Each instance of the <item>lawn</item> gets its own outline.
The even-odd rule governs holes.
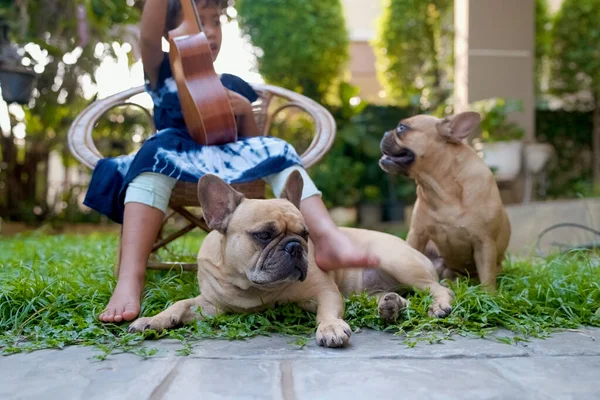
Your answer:
[[[211,318],[186,327],[166,333],[128,334],[125,325],[101,324],[95,319],[108,301],[116,280],[112,275],[117,239],[115,234],[69,235],[50,236],[42,233],[0,238],[0,353],[5,354],[47,348],[59,348],[73,344],[95,345],[99,350],[99,358],[116,351],[129,351],[145,356],[153,355],[152,347],[137,345],[145,338],[169,337],[182,340],[180,354],[188,354],[192,341],[210,337],[236,339],[259,335],[277,333],[290,334],[292,345],[303,345],[316,328],[314,316],[294,306],[285,306],[258,314],[228,315]],[[378,318],[376,303],[363,295],[354,296],[346,301],[346,319],[353,329],[370,328],[401,334],[406,345],[412,346],[419,341],[439,342],[454,334],[477,336],[488,336],[498,328],[510,329],[516,335],[495,338],[510,344],[531,336],[544,337],[558,329],[600,326],[600,253],[575,252],[544,260],[509,260],[505,263],[497,294],[487,294],[477,286],[465,280],[452,284],[456,298],[451,316],[445,319],[427,318],[427,309],[432,299],[425,293],[409,294],[410,306],[395,325],[383,325]],[[175,301],[197,295],[195,273],[176,271],[150,271],[148,275],[142,310],[143,315],[153,315]],[[179,240],[170,249],[170,253],[187,255],[187,260],[194,258],[203,236],[195,234]],[[160,256],[168,257],[164,251]]]

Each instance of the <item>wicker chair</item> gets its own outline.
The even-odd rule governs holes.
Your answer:
[[[255,117],[260,130],[266,135],[269,131],[275,117],[284,109],[295,108],[305,111],[313,120],[315,129],[311,143],[301,157],[304,167],[309,168],[317,163],[330,149],[334,141],[336,127],[334,119],[325,108],[309,98],[285,89],[274,86],[261,84],[253,86],[259,95],[259,100],[253,104]],[[76,159],[92,170],[98,162],[103,157],[95,146],[92,135],[96,123],[109,111],[117,107],[126,106],[141,107],[152,121],[150,110],[130,101],[133,96],[144,92],[144,87],[136,87],[92,103],[78,116],[69,129],[68,136],[69,148]],[[162,230],[153,246],[153,253],[176,239],[198,227],[208,232],[209,230],[202,216],[191,212],[188,207],[200,207],[197,195],[197,184],[178,181],[174,189],[169,204],[170,211],[164,217],[163,226],[176,213],[188,221],[187,225],[163,238]],[[261,180],[232,186],[249,198],[265,198],[265,183]],[[188,270],[196,269],[196,264],[150,261],[147,267],[153,269],[169,269],[175,266]],[[114,272],[119,271],[120,247]]]

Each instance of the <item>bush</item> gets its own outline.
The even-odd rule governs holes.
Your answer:
[[[551,77],[550,87],[554,93],[563,96],[563,100],[572,101],[578,110],[595,110],[596,115],[594,127],[592,131],[593,143],[593,163],[592,168],[595,185],[600,185],[600,48],[597,44],[600,40],[600,0],[565,0],[555,20],[552,32]]]
[[[249,36],[251,42],[255,47],[259,71],[267,82],[301,93],[320,102],[324,101],[325,96],[336,82],[348,57],[348,36],[340,0],[237,0],[236,5],[239,15],[238,19],[243,32]]]
[[[592,140],[593,116],[591,112],[537,110],[536,115],[536,139],[541,142],[549,143],[553,146],[557,154],[557,161],[551,168],[549,172],[547,193],[549,197],[566,198],[580,196],[587,196],[592,194]]]
[[[480,125],[481,135],[481,142],[486,143],[501,141],[520,140],[524,138],[524,130],[517,124],[508,119],[508,115],[513,112],[522,111],[523,107],[522,102],[513,100],[505,100],[501,98],[494,98],[476,102],[471,105],[472,109],[480,113],[483,118]]]
[[[550,52],[551,48],[551,33],[550,35],[551,22],[547,0],[535,0],[535,21],[536,27],[535,46],[535,71],[536,75],[535,79],[536,91],[537,94],[541,93],[541,83],[544,72],[546,59]]]
[[[334,146],[324,159],[311,171],[311,176],[323,194],[324,200],[328,206],[355,206],[360,202],[370,202],[381,203],[385,201],[394,202],[399,198],[406,203],[414,200],[414,183],[406,178],[389,176],[380,169],[378,162],[381,156],[379,145],[384,132],[396,126],[400,119],[407,117],[412,113],[408,109],[391,106],[380,106],[361,103],[352,105],[350,100],[358,94],[358,89],[343,83],[339,90],[340,95],[339,106],[330,108],[338,128]]]
[[[452,93],[453,71],[453,0],[422,1],[418,0],[390,0],[385,2],[383,14],[378,24],[377,38],[374,43],[376,50],[379,78],[388,97],[393,103],[402,106],[411,106],[426,110],[446,102]]]
[[[552,50],[551,59],[552,63],[551,88],[557,95],[578,95],[582,91],[590,91],[595,97],[596,102],[600,102],[600,51],[597,44],[600,39],[600,0],[565,0],[554,22],[552,33]],[[579,102],[574,105],[595,107],[595,104],[583,104]],[[573,100],[580,101],[584,99],[577,96]]]
[[[454,53],[453,10],[454,2],[450,0],[388,0],[384,2],[383,14],[379,22],[377,37],[375,43],[380,81],[392,103],[404,106],[411,105],[420,109],[430,110],[447,102],[452,96],[454,72]],[[538,93],[544,71],[544,62],[550,50],[550,19],[547,0],[535,0],[536,43],[536,88]]]

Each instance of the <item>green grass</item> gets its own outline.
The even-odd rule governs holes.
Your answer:
[[[115,351],[133,352],[145,356],[152,356],[157,350],[138,344],[145,338],[169,337],[181,340],[182,345],[178,353],[184,355],[190,353],[192,341],[204,338],[238,339],[274,333],[283,333],[294,337],[295,345],[304,346],[315,328],[314,316],[291,305],[257,314],[227,315],[211,318],[183,328],[165,333],[128,334],[124,325],[102,324],[95,319],[108,301],[115,283],[112,273],[117,237],[111,234],[98,234],[85,236],[33,234],[0,239],[0,353],[7,354],[46,348],[60,348],[73,344],[93,345],[100,349],[100,359]],[[579,252],[539,261],[507,261],[499,281],[499,292],[494,295],[483,292],[479,287],[464,280],[452,285],[456,298],[451,316],[445,319],[433,319],[426,317],[431,298],[425,293],[414,293],[409,296],[411,304],[396,325],[385,325],[378,319],[376,302],[363,295],[354,296],[346,301],[346,319],[353,329],[370,328],[404,334],[404,342],[411,347],[419,341],[437,342],[455,334],[473,336],[487,336],[498,328],[506,328],[516,333],[509,338],[500,336],[499,341],[511,343],[531,337],[545,337],[554,330],[600,325],[600,254]],[[150,271],[148,275],[142,310],[143,315],[153,315],[178,300],[198,295],[194,273],[177,271]],[[192,235],[175,243],[170,250],[175,254],[184,254],[192,260],[202,239],[202,235]]]

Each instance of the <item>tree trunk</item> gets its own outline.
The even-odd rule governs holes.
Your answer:
[[[9,138],[6,138],[0,131],[0,150],[1,154],[0,175],[0,182],[2,182],[2,186],[0,188],[0,217],[5,218],[8,216],[9,204],[9,181],[11,174],[9,159],[11,158],[10,151]]]
[[[45,206],[45,199],[40,199],[42,194],[38,184],[39,180],[41,162],[47,162],[48,154],[46,147],[36,143],[27,143],[23,160],[20,162],[17,157],[18,149],[14,142],[14,138],[12,135],[7,138],[0,134],[0,142],[2,154],[2,160],[3,166],[1,175],[2,179],[6,186],[0,191],[3,197],[0,201],[0,209],[2,217],[21,219],[25,218],[23,213],[32,213],[35,205]]]
[[[49,187],[49,151],[46,147],[41,153],[40,159],[41,167],[40,177],[43,179],[42,184],[42,195],[40,201],[40,206],[44,215],[48,213],[48,203],[47,199]]]
[[[38,172],[39,154],[36,148],[35,143],[26,151],[23,165],[24,175],[21,176],[23,191],[22,196],[22,200],[29,206],[37,205],[37,184]]]
[[[593,123],[593,181],[595,187],[600,187],[600,94],[598,94],[594,97],[596,98],[595,105]]]
[[[20,181],[18,178],[21,172],[17,159],[17,148],[14,142],[14,138],[11,134],[7,137],[2,136],[2,149],[3,163],[5,163],[5,168],[4,175],[6,179],[5,183],[6,187],[4,191],[6,195],[5,204],[5,216],[10,217],[18,207],[20,203]]]

